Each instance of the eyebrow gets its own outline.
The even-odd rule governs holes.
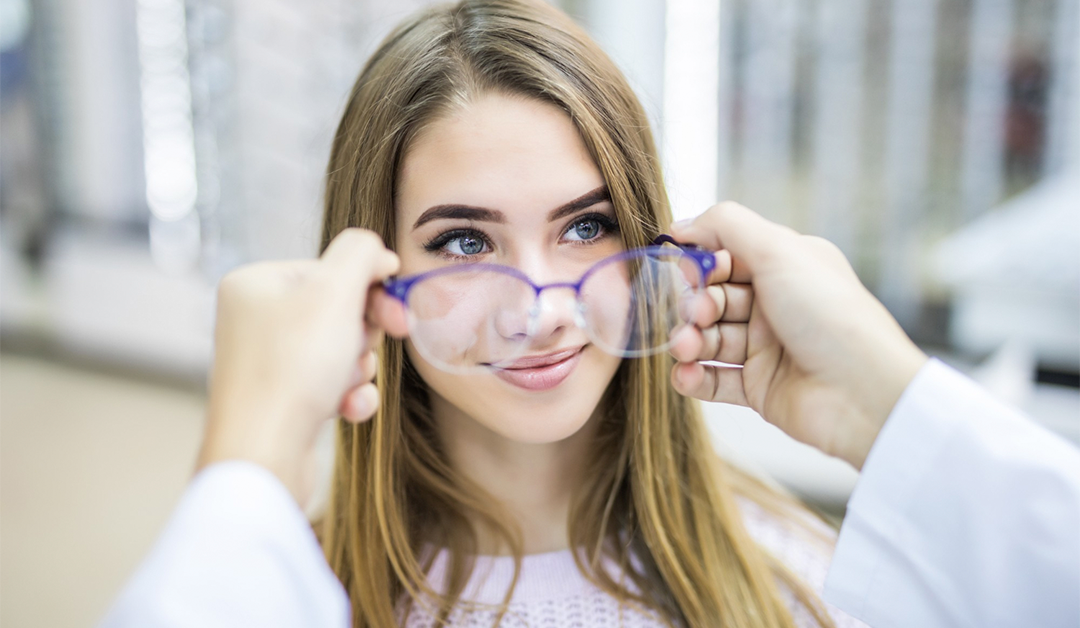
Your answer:
[[[486,208],[457,204],[445,204],[431,207],[421,214],[413,226],[413,231],[427,222],[439,219],[461,219],[506,224],[506,216],[501,211]],[[548,216],[548,221],[552,222],[577,211],[603,201],[611,201],[608,188],[605,184],[551,211]]]

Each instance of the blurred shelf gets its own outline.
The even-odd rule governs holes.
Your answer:
[[[0,246],[0,281],[4,287],[0,305],[0,329],[6,346],[26,352],[40,351],[82,362],[98,362],[105,366],[197,383],[205,382],[212,350],[214,288],[197,274],[170,275],[156,267],[145,242],[116,235],[63,232],[51,241],[41,273],[34,274],[7,246]]]

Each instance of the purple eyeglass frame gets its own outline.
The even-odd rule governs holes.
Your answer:
[[[577,282],[560,282],[543,285],[538,285],[522,272],[510,266],[485,263],[475,263],[465,266],[457,265],[444,267],[418,274],[399,278],[384,279],[383,286],[387,294],[407,305],[408,293],[416,284],[425,279],[445,274],[460,272],[466,268],[471,271],[483,270],[501,273],[520,279],[532,287],[538,299],[543,290],[551,288],[574,288],[576,298],[580,298],[580,291],[583,284],[596,269],[620,259],[628,259],[639,256],[641,252],[669,252],[661,246],[666,243],[674,245],[695,262],[701,273],[699,288],[704,287],[705,279],[716,264],[713,252],[694,245],[679,243],[668,234],[661,234],[654,239],[652,245],[628,250],[605,258],[592,265]]]

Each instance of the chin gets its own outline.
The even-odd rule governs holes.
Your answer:
[[[448,373],[433,366],[410,350],[410,358],[434,395],[450,409],[502,437],[515,442],[537,444],[559,442],[576,434],[588,423],[616,372],[621,360],[589,344],[584,347],[571,372],[555,386],[538,390],[526,388],[491,373],[460,375]]]
[[[549,399],[524,401],[511,395],[501,398],[486,409],[477,409],[472,418],[506,438],[516,442],[538,444],[558,442],[569,438],[580,431],[594,414],[608,382],[600,383],[571,382],[577,386],[567,386],[568,390],[564,393],[552,392]],[[596,385],[592,390],[586,385]]]

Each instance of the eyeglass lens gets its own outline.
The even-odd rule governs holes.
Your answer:
[[[653,247],[613,256],[593,267],[581,283],[576,302],[573,287],[551,286],[538,291],[521,277],[487,268],[466,266],[419,281],[410,292],[406,307],[411,341],[422,356],[438,367],[453,372],[469,372],[509,366],[518,358],[550,347],[553,333],[565,326],[579,326],[600,349],[619,357],[638,357],[666,350],[687,320],[693,298],[699,291],[700,273],[692,260],[675,249]]]

